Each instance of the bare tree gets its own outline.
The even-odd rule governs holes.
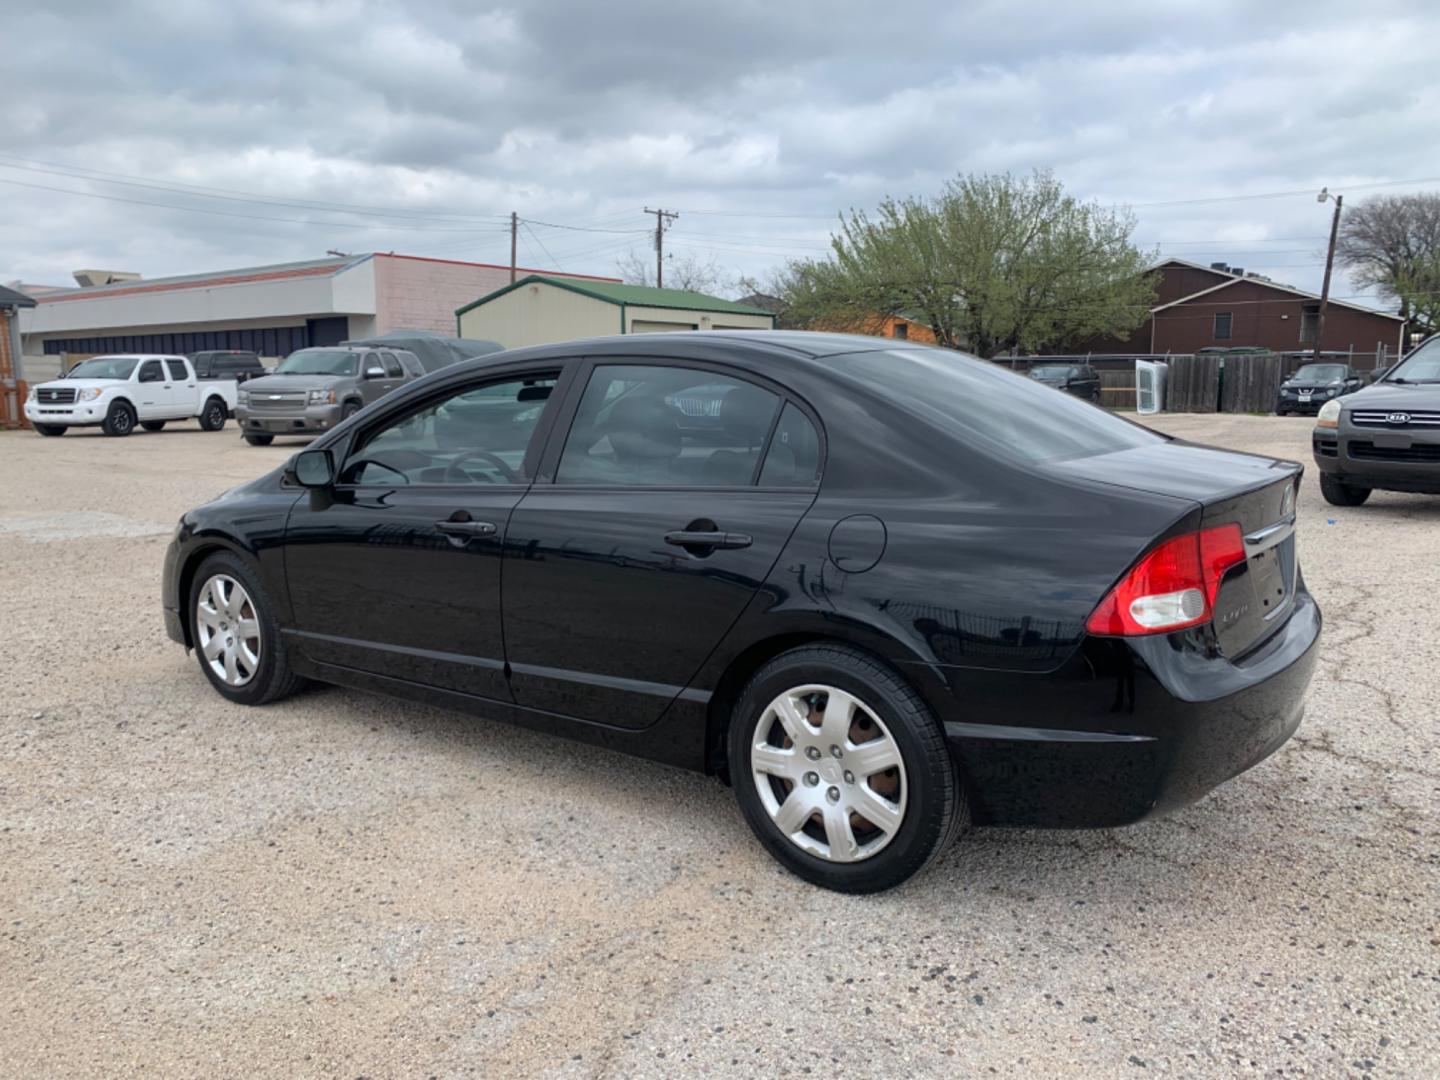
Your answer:
[[[727,279],[727,273],[716,261],[713,255],[706,261],[693,254],[678,255],[670,254],[665,259],[665,288],[704,293],[715,293]],[[655,263],[653,254],[632,249],[616,261],[616,268],[625,283],[649,286],[655,285]]]
[[[1399,314],[1432,328],[1440,318],[1440,298],[1435,291],[1440,285],[1440,192],[1373,197],[1350,210],[1342,220],[1337,249],[1338,260],[1350,270],[1351,280],[1362,287],[1374,287],[1397,304]]]

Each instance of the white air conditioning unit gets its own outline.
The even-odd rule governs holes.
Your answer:
[[[1168,364],[1164,362],[1141,360],[1136,360],[1136,390],[1137,412],[1145,415],[1158,413],[1164,409],[1166,379]]]

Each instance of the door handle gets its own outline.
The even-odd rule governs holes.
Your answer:
[[[470,539],[478,537],[492,536],[497,533],[497,526],[491,522],[468,520],[442,520],[435,523],[434,527],[440,532],[453,540],[459,539],[462,544]]]
[[[664,539],[667,544],[683,547],[701,547],[713,549],[736,549],[749,547],[753,542],[752,537],[741,533],[704,530],[680,530],[666,533]]]

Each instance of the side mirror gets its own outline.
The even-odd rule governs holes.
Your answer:
[[[385,377],[385,372],[383,368],[379,367],[370,367],[365,370],[364,375],[365,379],[379,379]]]
[[[298,484],[308,488],[325,488],[332,485],[334,477],[334,465],[330,450],[320,450],[306,450],[299,453],[292,459],[290,470]]]

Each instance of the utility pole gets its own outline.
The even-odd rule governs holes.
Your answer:
[[[1327,188],[1323,188],[1317,196],[1317,201],[1323,203],[1328,199],[1334,199],[1335,205],[1331,227],[1321,295],[1316,324],[1313,360],[1318,362],[1321,358],[1321,347],[1324,323],[1327,310],[1338,231],[1344,196],[1330,194]]]
[[[679,213],[660,209],[652,210],[647,207],[643,212],[656,215],[655,237],[654,241],[657,261],[657,273],[656,288],[663,288],[663,236],[665,230],[671,222],[678,218]]]
[[[517,251],[518,229],[518,214],[512,210],[510,226],[510,282],[515,283],[517,274]]]

